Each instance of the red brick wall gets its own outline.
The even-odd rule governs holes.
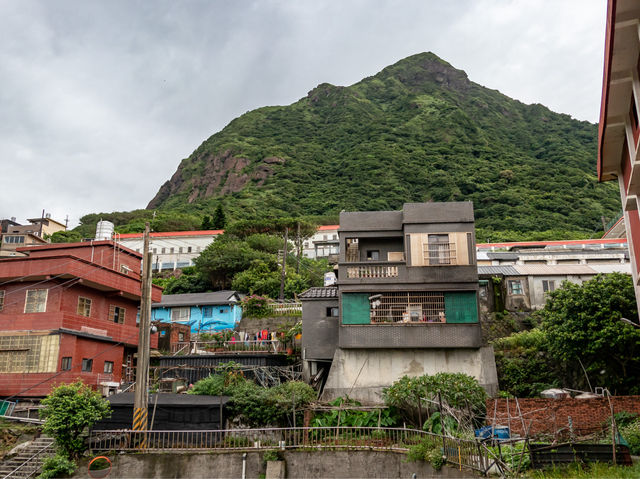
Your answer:
[[[513,432],[524,436],[525,428],[529,429],[529,434],[565,434],[569,432],[568,425],[570,416],[573,424],[573,431],[577,434],[587,434],[601,430],[605,422],[609,420],[611,413],[608,398],[578,399],[573,398],[561,399],[526,398],[520,399],[487,399],[487,424],[493,424],[495,410],[495,424],[506,426],[510,425]],[[625,411],[640,414],[640,396],[616,396],[611,398],[614,413]],[[521,420],[519,410],[522,416]]]

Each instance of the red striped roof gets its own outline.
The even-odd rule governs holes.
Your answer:
[[[612,239],[598,239],[576,240],[546,241],[535,241],[515,242],[493,243],[478,243],[476,247],[481,249],[498,248],[504,248],[522,246],[529,246],[533,247],[540,246],[553,246],[576,245],[611,244],[620,244],[627,243],[627,238],[614,238]]]
[[[163,237],[174,237],[197,236],[204,236],[219,235],[224,233],[224,230],[203,230],[201,231],[188,231],[166,232],[153,232],[149,235],[156,238]],[[116,233],[114,236],[119,239],[138,238],[142,238],[144,233],[139,233],[119,234]]]

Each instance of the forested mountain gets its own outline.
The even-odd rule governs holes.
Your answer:
[[[483,235],[501,238],[596,236],[602,232],[601,216],[610,219],[621,209],[616,184],[597,184],[595,168],[597,126],[554,112],[539,104],[527,105],[470,81],[466,74],[429,52],[407,58],[347,88],[322,83],[293,105],[260,108],[238,117],[203,143],[191,156],[182,161],[173,177],[162,186],[147,208],[203,215],[222,203],[230,218],[337,214],[340,210],[368,210],[401,209],[403,202],[473,200],[477,225]]]

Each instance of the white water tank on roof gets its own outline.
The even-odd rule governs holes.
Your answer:
[[[111,240],[114,232],[114,224],[111,222],[102,220],[97,223],[96,230],[95,240]]]

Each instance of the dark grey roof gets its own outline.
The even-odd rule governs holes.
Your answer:
[[[487,251],[486,254],[488,258],[494,259],[511,260],[515,260],[519,259],[520,254],[509,252],[495,252]]]
[[[502,265],[490,266],[478,265],[478,275],[493,275],[516,276],[520,276],[521,274],[514,266],[508,265]]]
[[[299,297],[302,299],[321,299],[326,298],[333,299],[338,297],[338,288],[334,286],[330,286],[328,287],[313,287],[300,294]]]
[[[148,402],[150,408],[156,403],[156,397],[158,406],[166,406],[170,405],[177,406],[197,406],[226,404],[229,400],[229,396],[213,396],[189,394],[182,394],[163,393],[159,394],[150,394]],[[133,405],[134,399],[134,392],[126,392],[106,397],[111,405]]]
[[[205,293],[191,293],[183,294],[163,295],[160,303],[155,303],[151,306],[154,308],[176,306],[188,306],[211,305],[226,304],[238,302],[239,298],[236,291],[224,290],[226,291],[220,291]]]

